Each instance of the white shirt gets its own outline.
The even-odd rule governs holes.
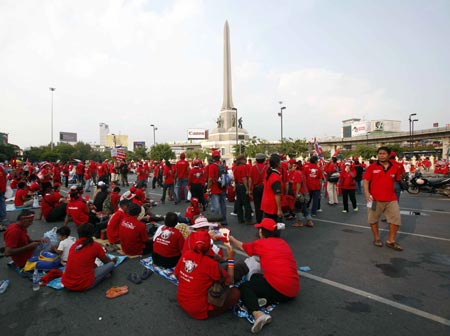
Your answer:
[[[67,262],[68,257],[70,248],[74,243],[76,240],[76,238],[70,236],[65,239],[61,241],[60,242],[58,246],[57,250],[62,251],[61,259],[63,262]]]

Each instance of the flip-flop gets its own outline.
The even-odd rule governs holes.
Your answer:
[[[152,274],[153,276],[153,271],[149,269],[145,268],[147,269],[144,269],[144,270],[140,276],[140,279],[144,280],[148,279]]]
[[[380,240],[374,240],[373,242],[374,246],[378,247],[382,247],[383,245],[382,241]]]
[[[305,226],[309,228],[313,228],[314,226],[315,225],[311,223],[307,223]]]
[[[137,273],[133,272],[134,273],[130,273],[127,278],[130,281],[136,284],[140,284],[142,281],[140,277]]]
[[[293,227],[304,227],[305,226],[302,222],[298,222],[291,225]]]
[[[117,286],[109,289],[106,293],[106,297],[110,299],[118,297],[128,293],[128,286]]]
[[[390,243],[386,241],[385,245],[388,247],[397,251],[403,251],[403,248],[396,242],[395,241]]]

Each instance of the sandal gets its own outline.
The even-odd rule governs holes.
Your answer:
[[[306,227],[313,228],[314,226],[313,222],[310,220],[308,220],[306,224]]]
[[[302,222],[298,222],[291,225],[293,227],[304,227],[304,224]]]
[[[403,248],[396,242],[395,241],[390,243],[386,241],[386,246],[397,251],[403,251]]]
[[[133,272],[134,273],[130,273],[127,278],[130,281],[136,284],[140,284],[142,281],[140,277],[137,273]]]
[[[145,268],[147,269],[144,269],[144,270],[140,276],[140,279],[144,280],[148,279],[152,274],[153,276],[153,271],[149,269]]]
[[[378,247],[382,247],[383,245],[382,241],[380,240],[374,240],[373,242],[374,246]]]
[[[119,287],[113,287],[109,289],[106,293],[106,297],[111,299],[114,298],[121,296],[128,293],[128,286],[123,286]]]

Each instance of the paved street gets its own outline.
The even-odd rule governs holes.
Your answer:
[[[329,207],[322,198],[323,211],[315,219],[315,228],[291,228],[289,221],[283,236],[293,249],[298,266],[311,266],[311,271],[301,274],[301,293],[294,302],[280,305],[272,312],[273,323],[262,330],[261,335],[423,335],[450,335],[450,198],[426,195],[411,196],[403,193],[400,203],[403,223],[398,240],[405,250],[399,253],[385,247],[377,248],[372,245],[372,236],[366,220],[367,213],[363,199],[359,195],[360,213],[342,214],[342,206]],[[58,291],[45,287],[38,292],[32,292],[30,281],[19,277],[5,265],[9,258],[1,258],[0,263],[0,279],[10,279],[11,283],[7,291],[0,298],[0,329],[2,335],[105,335],[237,335],[250,334],[250,323],[229,313],[220,317],[205,321],[197,321],[190,318],[178,307],[176,300],[176,286],[156,274],[137,286],[125,279],[130,272],[143,270],[137,259],[127,260],[114,272],[113,277],[104,281],[94,289],[84,293],[72,293],[65,290]],[[234,236],[243,241],[254,240],[256,231],[253,227],[238,225],[236,217],[230,216],[229,222]],[[131,288],[129,294],[110,301],[104,297],[106,290],[112,286],[125,284]],[[31,238],[36,238],[54,226],[41,221],[36,221],[29,230]],[[170,210],[184,211],[186,204],[175,205],[167,203],[155,208],[155,213],[162,214]],[[158,201],[161,190],[150,190],[150,197]],[[388,232],[382,232],[382,238],[386,238]],[[76,228],[70,223],[73,234]],[[232,203],[227,209],[232,212]],[[1,235],[0,246],[4,245]],[[380,227],[387,228],[383,222]]]

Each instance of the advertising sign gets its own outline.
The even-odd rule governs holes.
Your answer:
[[[369,124],[366,122],[362,122],[364,123],[353,123],[352,126],[351,135],[354,136],[360,136],[365,135],[368,133],[369,129]]]
[[[67,132],[59,132],[60,135],[59,140],[62,142],[77,142],[77,133]]]
[[[188,137],[187,135],[188,140],[202,140],[207,138],[207,130],[203,129],[188,129],[187,133]]]
[[[133,151],[137,151],[135,150],[143,148],[145,149],[145,141],[134,141],[133,144]]]

